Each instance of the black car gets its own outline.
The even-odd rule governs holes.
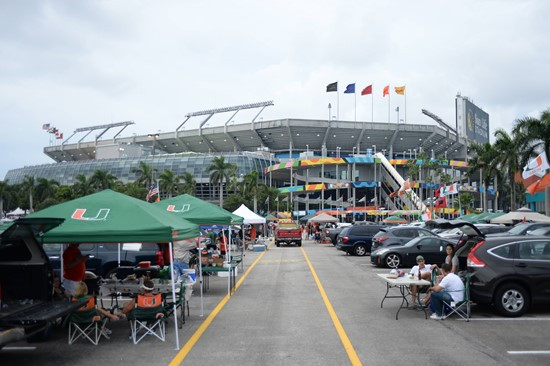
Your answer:
[[[375,236],[373,239],[372,249],[373,251],[380,248],[392,246],[400,246],[405,244],[412,239],[418,237],[437,237],[438,235],[426,229],[412,226],[397,226],[395,227],[389,227],[381,229]]]
[[[377,225],[355,225],[353,226],[344,228],[344,230],[338,235],[336,247],[339,250],[345,251],[346,253],[363,256],[371,252],[372,238],[385,226]]]
[[[489,237],[477,243],[468,254],[467,265],[468,272],[471,273],[470,288],[472,301],[482,304],[492,304],[501,315],[512,317],[522,316],[532,304],[550,303],[550,238],[543,236],[507,236],[505,237]]]
[[[64,219],[53,219],[41,218],[39,219],[19,219],[0,235],[0,292],[1,296],[0,317],[0,349],[6,344],[27,338],[44,339],[50,326],[56,319],[69,313],[82,306],[81,302],[76,301],[70,302],[65,299],[57,299],[53,296],[54,280],[48,258],[36,238],[42,234],[62,223]]]
[[[440,265],[445,262],[446,254],[446,247],[449,243],[454,246],[455,242],[437,237],[426,237],[415,238],[409,241],[405,245],[397,246],[392,246],[375,250],[371,254],[371,263],[380,266],[385,266],[391,268],[405,267],[409,268],[416,265],[416,258],[419,254],[423,256],[427,264],[435,264]]]
[[[527,235],[529,231],[532,231],[541,228],[546,228],[550,227],[550,223],[544,223],[540,222],[538,223],[521,223],[516,225],[509,230],[505,232],[496,234],[487,234],[488,237],[498,236],[502,236],[511,235],[509,236],[518,235]]]
[[[333,245],[336,245],[337,243],[337,238],[340,233],[346,228],[344,227],[338,227],[336,228],[328,228],[324,229],[325,231],[325,237],[330,239]]]
[[[83,255],[90,255],[86,262],[86,270],[92,272],[98,276],[106,278],[116,271],[119,257],[118,250],[118,245],[101,243],[84,243],[79,245],[79,249]],[[158,243],[133,243],[131,244],[121,244],[120,261],[120,266],[137,266],[140,261],[150,261],[152,265],[156,265],[163,266],[164,253]],[[44,249],[50,260],[51,266],[58,275],[60,268],[61,248],[61,244],[44,244]]]

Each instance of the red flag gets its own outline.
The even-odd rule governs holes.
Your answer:
[[[362,90],[361,95],[367,95],[372,94],[372,84],[366,87]]]
[[[442,196],[436,201],[435,208],[446,208],[447,206],[447,200],[446,196]]]
[[[58,135],[56,133],[56,139],[63,139],[63,133],[62,133]]]
[[[389,85],[388,85],[384,87],[383,92],[383,97],[386,97],[384,96],[389,95]]]
[[[392,198],[398,195],[399,191],[395,191],[391,193],[390,193],[389,197]]]

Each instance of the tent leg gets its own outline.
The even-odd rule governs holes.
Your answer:
[[[176,350],[179,350],[179,338],[177,320],[177,305],[175,289],[174,269],[173,264],[173,243],[169,242],[170,267],[171,278],[172,290],[172,298],[174,302],[173,308],[174,320],[174,325],[176,337]],[[181,311],[185,311],[184,307]]]

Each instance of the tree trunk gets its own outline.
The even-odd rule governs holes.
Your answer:
[[[220,198],[219,202],[220,202],[219,204],[222,209],[223,207],[223,182],[220,182],[219,189]]]
[[[32,192],[33,191],[29,192],[29,198],[30,208],[30,212],[33,212],[33,199]]]
[[[494,182],[495,194],[493,209],[495,213],[498,211],[498,200],[499,196],[498,191],[498,176],[495,176]]]
[[[257,197],[255,193],[254,196],[254,212],[257,213]]]
[[[510,211],[512,211],[514,210],[515,202],[515,186],[514,182],[513,173],[510,177],[511,195],[511,200]]]

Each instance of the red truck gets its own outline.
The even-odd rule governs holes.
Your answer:
[[[278,248],[282,244],[295,244],[300,247],[302,243],[302,240],[300,228],[297,222],[289,220],[287,221],[280,221],[277,228],[275,232],[275,243]]]

